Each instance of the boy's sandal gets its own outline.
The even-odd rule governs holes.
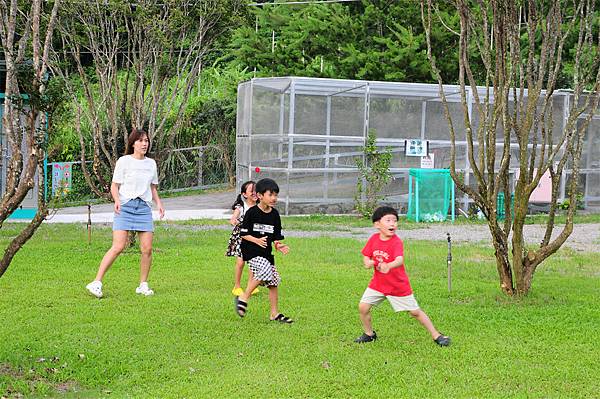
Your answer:
[[[294,322],[294,320],[280,313],[274,318],[269,320],[274,321],[276,321],[281,323],[290,324]]]
[[[450,337],[440,334],[434,341],[437,345],[442,346],[449,346],[451,342],[451,341]]]
[[[244,317],[246,313],[247,309],[247,302],[245,302],[238,299],[240,298],[236,296],[234,299],[235,310],[237,315],[240,317]]]

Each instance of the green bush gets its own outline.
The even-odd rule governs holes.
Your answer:
[[[357,166],[359,170],[359,175],[357,185],[357,191],[355,197],[355,202],[356,210],[366,218],[369,218],[379,203],[384,197],[381,192],[391,179],[390,167],[392,154],[389,149],[380,152],[376,145],[376,134],[374,129],[370,129],[368,135],[366,144],[363,149],[364,153],[364,159],[357,159]]]

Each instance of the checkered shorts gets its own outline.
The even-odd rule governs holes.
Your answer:
[[[265,285],[269,287],[276,287],[280,284],[281,280],[280,276],[275,266],[270,261],[263,257],[253,257],[248,263],[249,268],[253,274],[253,278],[262,282],[262,285]]]

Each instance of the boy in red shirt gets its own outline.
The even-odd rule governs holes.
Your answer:
[[[370,313],[372,306],[377,306],[387,298],[395,312],[407,311],[429,331],[435,343],[441,346],[450,346],[450,338],[438,332],[425,312],[420,309],[413,295],[409,280],[404,267],[403,250],[403,242],[396,234],[398,215],[394,208],[383,206],[376,209],[373,214],[372,220],[378,232],[371,236],[362,251],[364,267],[369,268],[374,267],[374,275],[363,295],[359,304],[359,312],[365,333],[353,342],[362,343],[374,341],[378,337],[372,328],[371,317]]]

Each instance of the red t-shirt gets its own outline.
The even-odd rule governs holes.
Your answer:
[[[403,256],[403,241],[395,234],[391,239],[384,241],[380,239],[379,233],[372,235],[363,249],[362,254],[374,260],[375,265],[373,277],[368,287],[386,295],[395,296],[407,296],[413,294],[408,277],[405,271],[404,264],[398,267],[392,269],[386,274],[379,272],[376,267],[380,262],[391,263],[399,256]]]

